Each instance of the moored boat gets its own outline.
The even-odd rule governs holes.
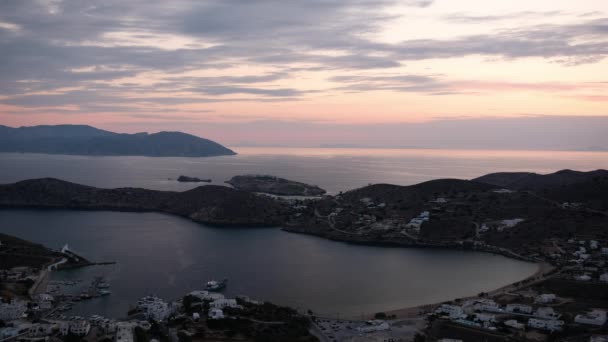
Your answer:
[[[212,280],[207,282],[206,285],[205,289],[208,291],[220,291],[226,287],[227,285],[227,279],[224,279],[224,280],[220,282],[221,281]]]

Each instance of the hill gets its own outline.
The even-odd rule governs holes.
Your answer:
[[[184,192],[161,191],[133,188],[102,189],[73,183],[51,178],[43,178],[23,181],[11,184],[0,185],[0,208],[11,208],[26,207],[101,210],[132,211],[155,211],[168,213],[186,217],[198,222],[220,225],[274,226],[280,224],[285,209],[282,203],[265,196],[261,196],[246,192],[222,186],[203,186]]]
[[[603,211],[608,210],[608,170],[598,170],[586,172],[567,170],[562,170],[557,172],[545,175],[533,173],[496,173],[490,174],[474,179],[474,181],[498,186],[515,190],[535,192],[538,195],[557,202],[564,203],[583,203],[591,208]]]
[[[518,190],[524,190],[548,188],[552,188],[561,186],[565,186],[592,181],[599,179],[608,177],[608,170],[598,170],[586,172],[576,171],[566,169],[550,174],[541,174],[525,172],[505,172],[488,174],[474,179],[474,181],[503,187]]]
[[[175,156],[198,157],[230,155],[234,156],[235,152],[215,142],[188,134],[179,132],[161,132],[153,134],[144,133],[128,134],[123,134],[107,131],[84,125],[57,125],[53,126],[39,126],[12,128],[5,126],[0,126],[0,152],[16,152],[77,155],[118,156],[140,156],[171,157]]]

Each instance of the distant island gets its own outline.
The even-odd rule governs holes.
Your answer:
[[[226,182],[235,188],[243,191],[264,193],[276,195],[289,196],[319,196],[325,194],[326,191],[317,186],[307,184],[289,180],[269,175],[241,175],[239,176],[235,176]]]
[[[178,183],[179,182],[204,182],[209,183],[213,181],[210,179],[201,179],[196,177],[192,177],[181,175],[177,178]]]
[[[102,156],[140,156],[163,157],[199,157],[235,155],[235,152],[213,141],[188,134],[179,132],[162,132],[151,134],[146,133],[126,134],[116,133],[84,125],[73,125],[35,126],[14,128],[0,125],[0,152],[40,153],[45,154],[85,155]]]

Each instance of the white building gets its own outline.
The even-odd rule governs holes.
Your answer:
[[[474,315],[474,320],[479,322],[486,323],[494,323],[496,322],[496,318],[495,315],[490,314],[476,313]]]
[[[539,307],[534,314],[534,316],[541,318],[548,319],[556,319],[560,317],[560,313],[559,315],[552,307]]]
[[[463,309],[459,306],[444,304],[441,305],[435,310],[435,314],[443,315],[447,315],[450,319],[457,319],[462,317],[465,316]]]
[[[552,319],[548,320],[542,319],[530,318],[528,322],[529,327],[538,329],[551,331],[551,332],[555,331],[559,331],[563,328],[564,322],[560,320],[556,320]]]
[[[496,312],[502,312],[502,311],[499,306],[496,302],[490,299],[477,299],[479,300],[475,300],[475,302],[473,306],[475,310],[481,311]]]
[[[116,325],[116,342],[134,342],[134,326],[132,323],[128,322],[118,322]]]
[[[581,275],[579,275],[574,277],[575,280],[582,281],[590,281],[591,279],[591,277],[589,275],[585,274]]]
[[[39,323],[31,325],[28,331],[28,337],[43,337],[51,335],[53,332],[57,327],[53,325],[49,324],[42,324]]]
[[[575,321],[576,323],[600,326],[605,324],[607,320],[607,315],[605,310],[595,309],[587,313],[581,314],[575,316]]]
[[[208,317],[211,319],[223,319],[224,317],[224,315],[222,309],[214,308],[213,308],[209,310]]]
[[[602,249],[601,247],[601,254],[604,255],[608,255],[608,249],[607,247],[603,247]]]
[[[357,331],[365,333],[369,333],[379,331],[389,330],[390,329],[390,325],[386,321],[376,320],[371,320],[373,321],[368,321],[366,325],[365,326],[357,327]]]
[[[218,299],[212,302],[210,305],[211,308],[223,309],[228,307],[231,308],[236,308],[240,307],[237,303],[235,299],[229,299],[221,298],[223,299]]]
[[[78,319],[70,321],[64,322],[60,325],[60,331],[63,336],[67,335],[71,333],[78,336],[84,336],[88,335],[91,327],[90,323],[86,320],[82,319]]]
[[[510,327],[520,330],[524,330],[525,328],[525,324],[523,323],[521,323],[516,320],[512,319],[513,320],[508,320],[504,322],[504,325]]]
[[[608,273],[605,273],[599,276],[599,280],[602,282],[608,282]]]
[[[528,314],[532,314],[533,310],[532,306],[523,304],[507,304],[505,310],[506,312],[517,313]]]
[[[137,308],[142,311],[147,319],[152,320],[159,322],[164,320],[174,313],[174,309],[172,305],[165,302],[160,298],[151,296],[141,298],[138,302]]]
[[[556,295],[554,294],[542,294],[538,296],[537,296],[535,300],[538,303],[551,303],[555,301],[556,297]]]

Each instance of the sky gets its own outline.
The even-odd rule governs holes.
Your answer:
[[[383,147],[584,149],[608,147],[608,0],[522,0],[500,1],[474,0],[293,0],[191,0],[161,1],[139,0],[72,1],[50,0],[0,0],[0,124],[16,127],[44,124],[86,124],[119,132],[178,130],[213,139],[228,145],[334,146],[338,145]]]

